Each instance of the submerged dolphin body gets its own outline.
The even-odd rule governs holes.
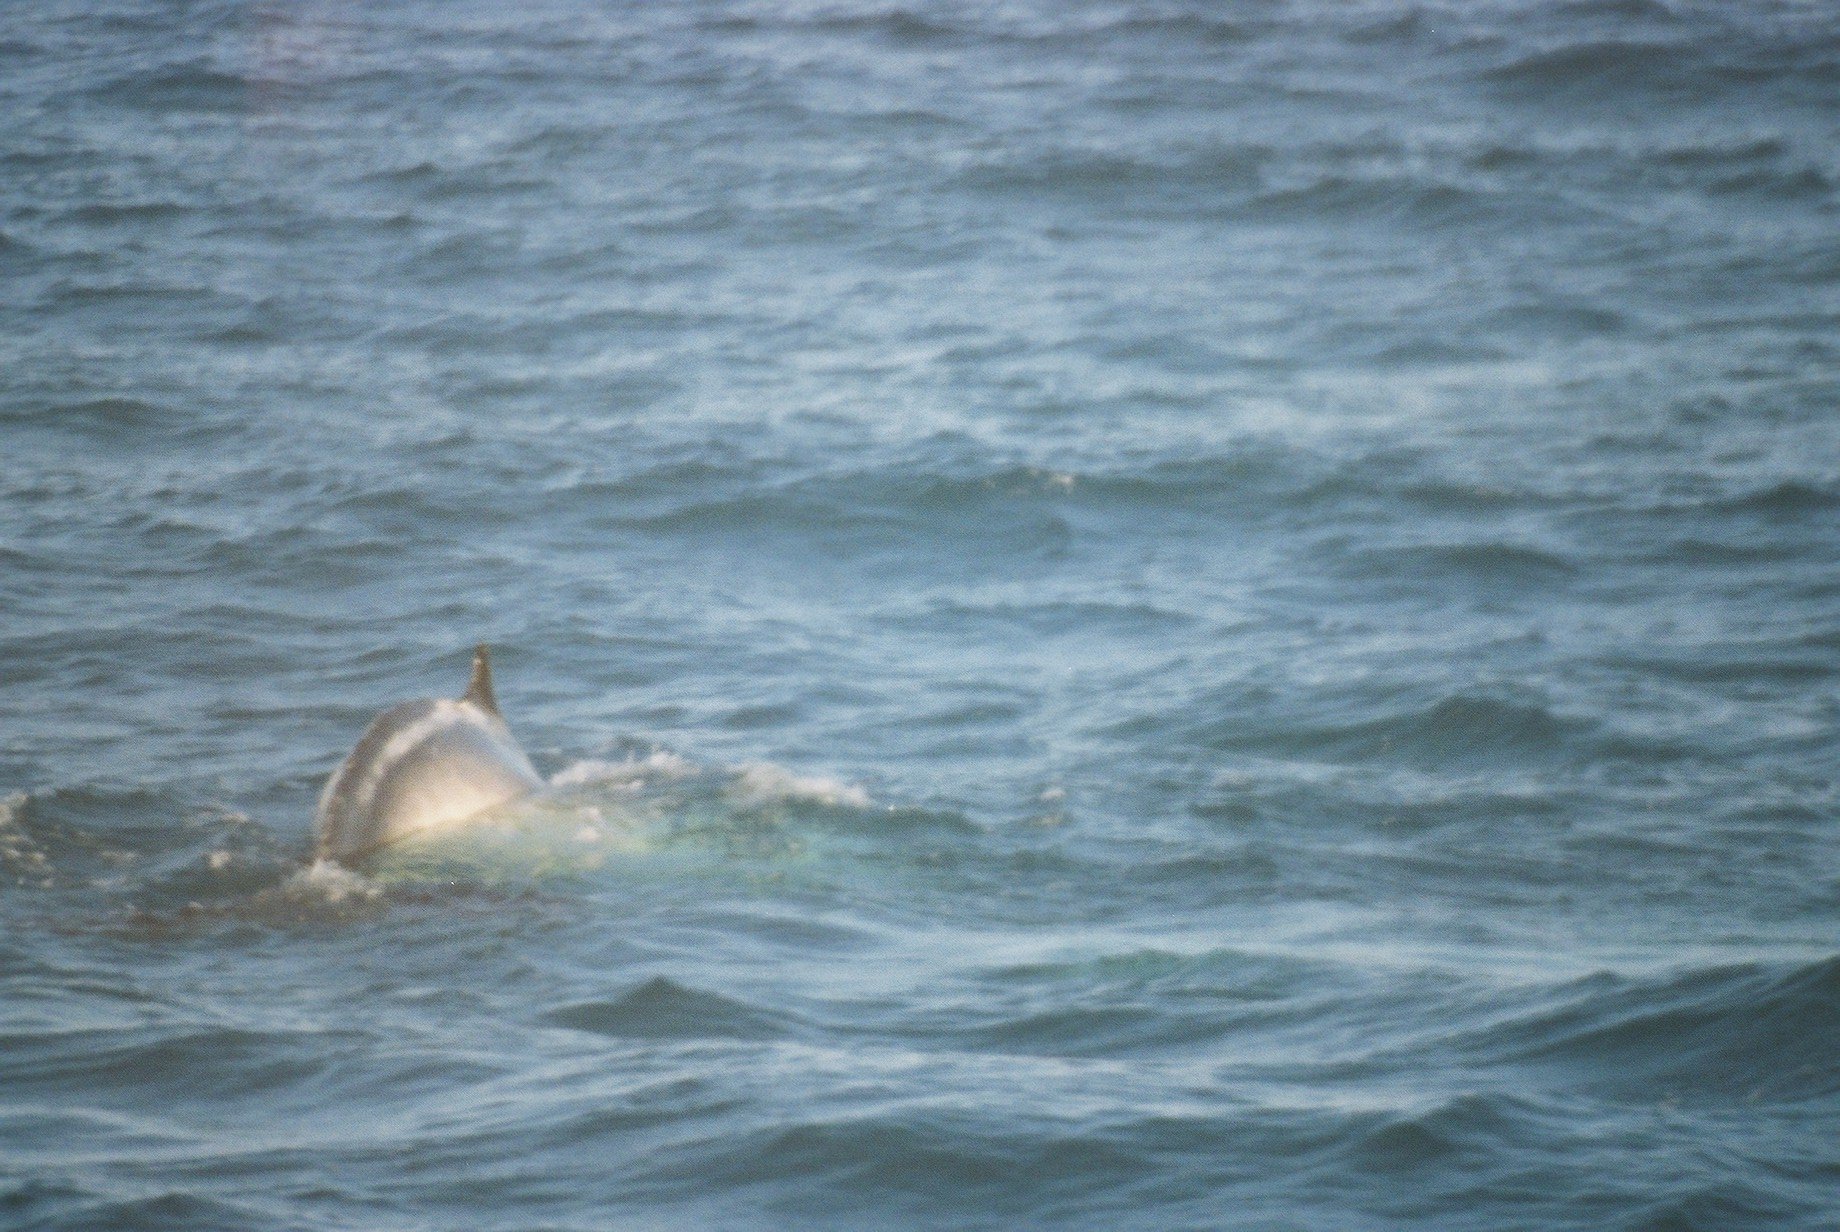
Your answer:
[[[491,809],[539,790],[544,785],[501,717],[494,697],[487,648],[476,648],[470,685],[460,700],[422,699],[401,703],[378,715],[324,787],[317,807],[317,856],[348,863],[408,836],[455,826]]]

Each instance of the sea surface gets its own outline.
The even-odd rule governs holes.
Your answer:
[[[757,2],[42,2],[0,9],[0,1229],[239,1231],[961,1229],[1705,1232],[1840,1227],[1840,26],[1830,5],[1782,0]],[[480,827],[345,870],[311,860],[317,793],[374,714],[401,699],[461,693],[474,642],[493,646],[500,705],[552,790]]]

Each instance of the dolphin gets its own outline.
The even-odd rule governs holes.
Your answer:
[[[488,649],[483,643],[476,648],[469,687],[459,699],[418,699],[395,705],[375,718],[323,788],[316,813],[316,857],[347,864],[409,836],[458,826],[489,810],[540,790],[544,784],[504,721],[494,697]]]

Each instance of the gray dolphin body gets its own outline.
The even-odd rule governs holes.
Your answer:
[[[458,826],[486,811],[539,790],[544,784],[506,726],[493,694],[488,649],[478,646],[468,689],[459,700],[423,699],[401,703],[378,715],[323,788],[316,815],[317,857],[350,863],[410,835]]]

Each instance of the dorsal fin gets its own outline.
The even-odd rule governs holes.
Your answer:
[[[461,700],[473,703],[490,714],[499,715],[493,688],[488,647],[483,643],[476,646],[469,686]]]

